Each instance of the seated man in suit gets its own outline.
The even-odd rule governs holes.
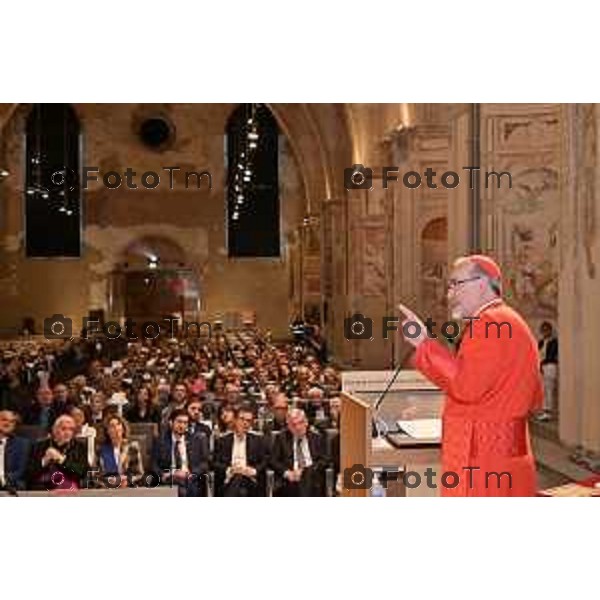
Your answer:
[[[277,477],[276,486],[276,495],[291,496],[324,496],[324,468],[327,461],[324,453],[322,437],[316,432],[309,430],[307,417],[302,409],[291,409],[287,417],[287,429],[279,434],[275,440],[272,451],[271,464]]]
[[[192,436],[188,434],[189,417],[186,409],[174,409],[169,416],[169,427],[156,441],[154,449],[154,467],[156,472],[161,474],[161,483],[178,485],[179,496],[194,496],[205,495],[206,489],[206,477],[208,472],[209,458],[209,441],[203,433],[197,433]]]
[[[234,431],[227,433],[216,440],[214,454],[214,461],[217,495],[232,496],[256,496],[262,494],[265,462],[265,451],[262,437],[251,430],[254,419],[253,411],[247,407],[234,408]]]
[[[2,410],[0,413],[0,489],[12,491],[25,489],[25,479],[27,463],[29,457],[30,445],[28,440],[14,435],[17,419],[16,414],[9,410]]]
[[[36,398],[27,411],[25,420],[28,425],[34,425],[49,429],[52,425],[59,414],[54,403],[54,397],[51,388],[46,385],[40,385],[36,391]]]
[[[60,489],[76,489],[82,486],[87,479],[90,469],[87,456],[87,449],[84,443],[75,439],[75,422],[71,416],[62,415],[57,418],[52,427],[50,436],[35,443],[28,466],[28,485],[33,489],[45,490]]]

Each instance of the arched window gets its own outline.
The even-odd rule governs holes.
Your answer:
[[[79,257],[81,253],[81,210],[79,177],[80,169],[80,128],[78,119],[72,107],[67,104],[35,104],[27,118],[26,137],[25,235],[27,257]]]
[[[228,253],[230,257],[280,257],[280,214],[278,184],[278,126],[270,110],[264,104],[242,104],[234,111],[228,120],[226,132],[227,184],[227,239]]]

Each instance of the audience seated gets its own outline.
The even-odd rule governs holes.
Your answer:
[[[117,475],[121,478],[116,483],[123,487],[137,484],[144,473],[144,468],[139,443],[130,440],[127,422],[121,417],[117,415],[111,415],[104,421],[104,442],[98,449],[98,464],[100,471],[100,478],[105,481],[107,477]],[[119,485],[110,484],[116,488]]]
[[[31,488],[41,490],[64,489],[78,489],[87,476],[90,468],[87,457],[87,449],[85,444],[75,439],[75,421],[69,415],[62,415],[57,418],[52,427],[49,437],[39,441],[34,444],[29,462],[27,479]]]
[[[30,444],[28,440],[15,435],[15,431],[17,420],[17,416],[13,411],[7,410],[0,410],[0,489],[9,491],[13,491],[25,489],[26,485],[26,472],[30,449]]]
[[[213,337],[192,337],[181,340],[142,340],[126,344],[112,344],[108,339],[0,342],[0,408],[11,408],[19,420],[31,425],[23,434],[35,442],[25,473],[19,476],[19,485],[29,489],[45,489],[54,471],[75,485],[81,485],[87,466],[96,465],[103,474],[123,471],[124,465],[140,476],[144,469],[171,472],[161,483],[177,486],[180,495],[194,496],[207,494],[206,476],[212,464],[218,494],[244,496],[265,494],[267,474],[275,473],[276,493],[287,495],[324,495],[324,469],[339,461],[339,438],[334,434],[339,425],[340,374],[332,364],[324,365],[309,344],[273,342],[268,334],[253,328],[230,331],[213,331]],[[139,427],[131,440],[127,434],[128,425],[160,424],[157,435],[153,427]],[[42,441],[35,441],[51,428],[53,435]]]
[[[234,429],[216,440],[214,452],[214,466],[217,495],[230,496],[255,496],[264,494],[264,472],[266,461],[266,456],[262,436],[251,431],[254,418],[252,410],[247,407],[234,408]]]
[[[271,462],[276,475],[275,494],[285,496],[324,496],[325,488],[324,472],[326,465],[323,440],[319,433],[309,430],[307,417],[302,409],[292,409],[287,415],[287,429],[279,434],[274,441],[272,452]]]
[[[200,397],[194,394],[190,399],[187,406],[187,410],[189,419],[188,433],[193,436],[197,433],[204,434],[209,440],[212,436],[212,427],[203,421],[202,400],[201,402]]]
[[[161,419],[161,414],[158,404],[158,400],[154,398],[151,386],[147,384],[143,384],[139,389],[135,395],[135,400],[129,406],[126,412],[127,416],[127,420],[131,423],[138,423],[145,422],[160,423]]]
[[[209,442],[206,436],[200,433],[190,436],[188,432],[189,418],[186,409],[173,409],[169,417],[169,426],[156,441],[154,453],[154,461],[155,471],[161,475],[161,484],[177,485],[179,496],[193,496],[206,495],[206,478],[209,468]]]
[[[54,404],[54,397],[51,388],[44,386],[39,386],[36,392],[35,400],[29,408],[25,416],[25,423],[29,425],[36,425],[49,429],[59,415],[57,408]]]

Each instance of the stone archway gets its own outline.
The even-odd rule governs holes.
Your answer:
[[[110,300],[109,314],[121,320],[129,318],[136,322],[152,321],[160,323],[166,317],[174,317],[182,320],[196,320],[201,307],[201,287],[198,266],[181,245],[167,236],[155,234],[147,234],[135,238],[125,245],[115,257],[114,267],[109,276]]]

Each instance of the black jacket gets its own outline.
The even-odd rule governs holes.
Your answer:
[[[267,465],[267,448],[263,436],[249,431],[246,435],[246,459],[247,465],[257,470],[256,477],[251,480],[251,484],[258,494],[263,494],[265,489],[265,469]],[[231,466],[233,449],[234,436],[234,432],[229,432],[215,439],[215,446],[213,454],[213,466],[215,473],[215,488],[217,496],[223,495],[226,486],[225,483],[227,468]]]
[[[294,437],[288,429],[278,434],[273,444],[271,455],[271,464],[276,476],[276,487],[281,495],[324,496],[325,486],[325,479],[324,472],[327,462],[327,458],[325,453],[323,437],[318,433],[311,430],[307,431],[308,444],[312,462],[311,466],[305,469],[301,481],[297,483],[287,481],[284,477],[285,471],[294,469]]]
[[[546,345],[544,355],[541,360],[542,365],[550,363],[558,363],[558,339],[554,337],[549,339]],[[538,345],[538,349],[541,350],[545,340],[539,340]]]
[[[52,438],[48,437],[35,443],[32,450],[27,471],[27,480],[28,488],[40,490],[53,489],[69,489],[71,481],[78,487],[85,487],[90,467],[87,456],[87,447],[85,443],[77,440],[73,440],[63,447],[59,447]],[[52,462],[42,467],[42,459],[48,448],[53,447],[66,456],[66,460],[61,464]]]

